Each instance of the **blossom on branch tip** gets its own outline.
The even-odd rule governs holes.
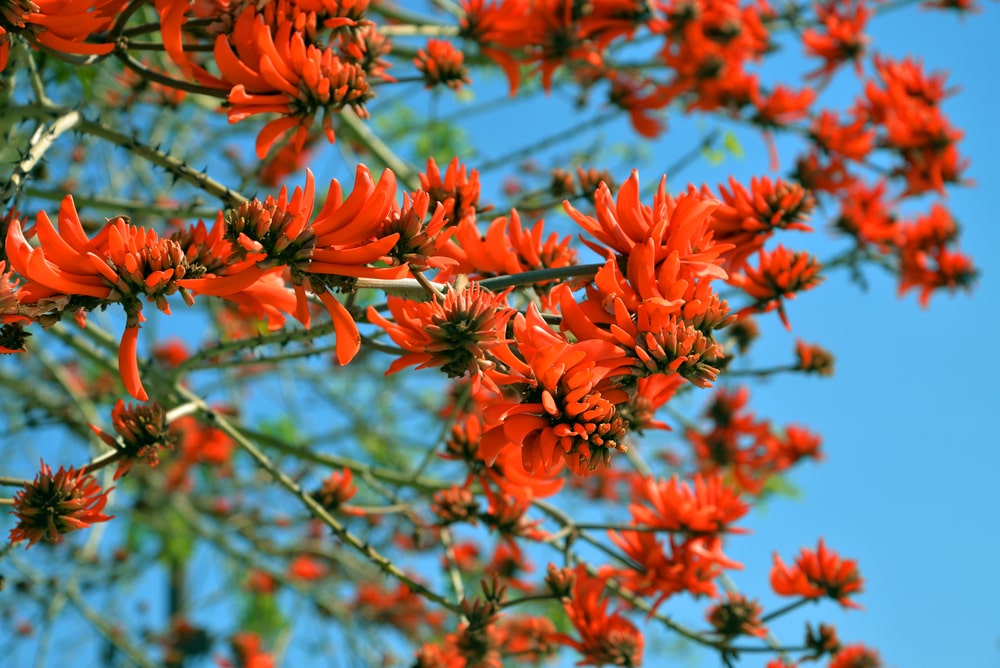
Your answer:
[[[715,581],[725,569],[741,569],[742,565],[728,558],[722,551],[722,538],[718,536],[682,536],[670,533],[665,544],[651,531],[622,530],[609,532],[610,541],[621,550],[636,567],[605,567],[604,572],[610,574],[627,589],[641,596],[655,597],[651,607],[651,614],[668,598],[681,593],[687,593],[696,596],[717,596]]]
[[[129,471],[135,462],[141,461],[150,466],[156,466],[159,462],[159,450],[164,449],[172,449],[176,436],[168,432],[166,420],[166,411],[156,401],[145,405],[127,405],[120,398],[111,412],[112,424],[115,431],[121,438],[121,442],[94,425],[90,425],[92,430],[110,447],[119,452],[121,459],[114,476],[115,481]]]
[[[874,650],[862,644],[859,643],[842,647],[836,651],[826,668],[882,668],[884,665],[878,653]]]
[[[462,86],[471,84],[468,69],[464,64],[464,54],[448,41],[435,39],[429,39],[425,48],[419,49],[413,63],[423,76],[426,88],[430,89],[440,85],[446,86],[457,92],[461,90]]]
[[[258,113],[279,113],[281,117],[267,123],[257,136],[256,149],[259,158],[265,157],[276,140],[294,130],[292,144],[301,151],[316,113],[323,113],[322,127],[329,141],[335,141],[332,115],[348,105],[363,119],[369,116],[364,104],[373,97],[364,70],[356,64],[342,60],[331,48],[322,49],[306,42],[291,22],[282,22],[274,30],[255,11],[254,6],[248,6],[238,17],[231,33],[216,37],[214,55],[224,82],[232,87],[227,99],[229,107],[227,113],[230,123],[236,123]]]
[[[563,606],[579,639],[561,633],[554,636],[553,641],[574,648],[579,652],[583,659],[576,665],[588,665],[599,666],[608,664],[627,667],[641,666],[644,646],[644,637],[635,625],[617,610],[608,612],[610,597],[604,594],[607,577],[590,575],[582,564],[575,571],[571,597],[564,601]]]
[[[797,340],[796,345],[796,353],[797,361],[796,368],[806,373],[814,373],[823,376],[832,376],[834,372],[834,363],[835,359],[832,353],[818,345],[814,344],[807,344],[801,340]]]
[[[803,33],[802,38],[808,55],[823,59],[823,65],[808,76],[812,78],[819,77],[824,80],[828,80],[840,65],[846,62],[853,62],[859,75],[861,71],[861,58],[870,39],[863,33],[871,12],[866,6],[865,0],[827,0],[816,7],[817,17],[822,26],[821,30],[809,28]]]
[[[72,467],[67,470],[62,467],[54,474],[49,466],[42,462],[40,471],[32,482],[25,482],[23,487],[14,497],[12,514],[18,519],[17,525],[10,531],[9,539],[12,543],[27,539],[29,548],[40,540],[56,543],[60,541],[63,535],[88,527],[95,523],[108,521],[114,517],[103,514],[111,489],[103,490],[92,475],[87,474],[84,469],[77,470]]]
[[[327,308],[337,333],[336,358],[340,364],[348,364],[360,349],[360,335],[352,315],[331,292],[351,292],[356,278],[400,279],[409,272],[408,266],[369,266],[384,260],[397,243],[400,233],[378,236],[394,204],[397,182],[391,170],[385,170],[376,184],[366,166],[358,165],[353,191],[345,201],[339,182],[332,180],[325,205],[313,220],[315,192],[313,174],[307,171],[305,188],[297,187],[291,195],[284,187],[276,198],[269,196],[263,201],[255,199],[227,211],[224,217],[225,236],[233,245],[236,261],[221,267],[218,273],[183,281],[183,285],[197,292],[233,299],[235,295],[244,294],[265,277],[287,266],[295,297],[294,317],[309,328],[312,318],[306,292],[314,293]]]
[[[675,199],[666,195],[666,177],[662,178],[652,206],[641,204],[638,171],[634,170],[618,192],[617,199],[613,198],[607,185],[602,182],[595,194],[595,216],[588,216],[579,211],[567,200],[563,204],[567,214],[597,241],[583,240],[585,244],[606,258],[615,253],[626,257],[637,247],[652,239],[654,251],[653,265],[657,265],[673,253],[677,252],[679,262],[687,268],[691,275],[726,278],[727,274],[719,265],[718,257],[732,246],[716,242],[711,231],[711,215],[720,205],[719,201],[694,193],[686,193]]]
[[[487,407],[484,412],[487,422],[494,424],[482,436],[480,449],[486,462],[491,464],[505,448],[520,448],[525,471],[550,476],[565,466],[578,475],[584,475],[599,465],[607,465],[613,452],[626,449],[624,441],[629,426],[615,407],[627,400],[627,394],[612,383],[613,377],[626,374],[627,359],[614,346],[602,341],[590,340],[572,344],[550,330],[532,304],[526,316],[515,315],[513,329],[520,355],[516,355],[506,346],[498,346],[494,354],[510,370],[506,373],[497,372],[494,378],[498,383],[523,388],[521,401],[504,400]]]
[[[108,30],[128,3],[123,0],[100,0],[96,2],[79,0],[11,0],[0,3],[0,71],[4,71],[8,59],[10,34],[23,34],[38,45],[58,54],[95,55],[107,55],[115,48],[114,42],[88,42],[91,37]]]
[[[636,480],[633,487],[633,499],[638,502],[628,505],[633,522],[644,527],[660,530],[696,534],[715,534],[723,532],[740,533],[745,531],[728,526],[748,513],[750,506],[740,498],[739,492],[723,481],[723,477],[719,474],[705,475],[699,473],[694,475],[690,485],[686,482],[680,482],[676,475],[667,480],[650,477]]]
[[[190,264],[184,251],[174,239],[160,237],[154,230],[130,225],[128,219],[121,217],[110,219],[94,238],[88,238],[84,231],[71,196],[67,195],[61,203],[58,231],[43,210],[39,214],[34,228],[40,244],[36,249],[28,243],[18,220],[12,223],[7,233],[6,248],[11,266],[28,281],[18,291],[19,311],[38,319],[58,320],[66,312],[88,311],[113,303],[121,303],[128,317],[119,349],[119,367],[123,384],[132,396],[143,401],[149,399],[140,380],[136,352],[139,324],[143,321],[141,295],[169,316],[170,308],[167,297],[179,291],[188,305],[193,304],[193,298],[182,285]]]
[[[777,310],[782,321],[787,329],[791,329],[784,310],[783,299],[793,299],[797,293],[816,287],[824,278],[819,274],[823,266],[815,257],[807,252],[791,251],[781,245],[770,251],[761,250],[758,254],[758,267],[746,266],[741,274],[736,274],[730,278],[730,283],[743,290],[757,302],[742,310],[741,314],[755,311],[762,312]]]
[[[447,225],[456,225],[462,220],[468,217],[474,217],[477,212],[484,212],[491,207],[480,208],[479,201],[481,188],[478,170],[472,169],[470,172],[466,165],[460,163],[457,156],[450,161],[443,174],[432,156],[428,159],[426,172],[422,172],[419,176],[421,188],[428,193],[432,205],[440,204],[444,205]]]
[[[830,598],[849,608],[861,608],[850,597],[863,591],[863,582],[855,560],[843,559],[834,552],[827,549],[821,538],[817,550],[802,549],[793,566],[786,566],[777,554],[774,555],[774,564],[770,577],[772,587],[777,594],[785,596],[800,596],[811,599]]]
[[[386,373],[391,374],[414,364],[417,368],[438,367],[451,378],[469,374],[474,383],[484,381],[498,394],[500,389],[483,372],[495,366],[488,356],[489,349],[507,342],[506,333],[507,323],[516,312],[505,304],[508,291],[495,294],[474,282],[462,290],[450,290],[442,299],[436,296],[431,302],[420,302],[389,296],[387,303],[394,322],[387,321],[372,306],[367,310],[368,320],[386,330],[392,340],[409,353],[394,361]]]
[[[756,601],[747,598],[741,594],[729,592],[726,600],[715,605],[708,611],[707,619],[717,633],[727,640],[742,635],[747,635],[759,638],[765,638],[768,630],[763,625],[760,618],[762,608]]]
[[[816,205],[813,195],[799,184],[778,179],[773,182],[768,177],[752,178],[750,188],[746,188],[734,178],[730,179],[730,191],[720,184],[718,188],[723,204],[712,213],[712,228],[716,242],[732,244],[733,248],[724,253],[726,270],[739,271],[745,264],[748,257],[762,248],[766,240],[777,230],[796,230],[809,232],[813,229],[805,224]]]

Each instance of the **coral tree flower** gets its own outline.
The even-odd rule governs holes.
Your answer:
[[[224,82],[232,87],[227,99],[230,105],[227,114],[232,124],[259,113],[279,113],[281,117],[267,123],[258,135],[256,147],[258,157],[265,157],[276,139],[295,129],[292,144],[301,151],[308,134],[309,128],[318,112],[323,112],[322,126],[330,142],[335,140],[331,114],[349,105],[362,119],[369,116],[364,104],[373,97],[364,70],[357,64],[343,60],[330,48],[322,49],[307,42],[291,21],[282,21],[273,29],[251,4],[239,15],[231,33],[216,37],[214,55]]]
[[[712,228],[717,242],[733,244],[734,248],[724,254],[728,271],[738,271],[746,264],[746,258],[762,249],[765,242],[777,229],[812,231],[805,223],[815,206],[815,198],[800,185],[779,179],[773,182],[766,177],[752,179],[749,191],[732,177],[730,181],[730,191],[720,184],[719,191],[724,204],[714,211]]]
[[[20,33],[26,35],[39,45],[56,53],[87,55],[106,55],[114,49],[114,43],[94,43],[86,41],[92,36],[108,30],[113,24],[119,13],[128,3],[122,0],[100,0],[96,2],[85,0],[13,0],[0,3],[0,72],[6,68],[9,51],[9,33]]]
[[[802,549],[793,566],[786,566],[777,554],[774,555],[774,565],[770,577],[772,587],[776,593],[785,596],[800,596],[811,599],[817,599],[827,597],[835,600],[845,607],[859,608],[862,607],[848,597],[863,592],[863,581],[858,570],[856,561],[843,559],[834,552],[827,549],[821,538],[817,550]]]
[[[109,490],[103,491],[92,475],[87,474],[84,469],[77,470],[71,467],[67,470],[61,467],[54,475],[49,466],[42,462],[40,471],[32,483],[26,482],[23,489],[15,495],[12,513],[19,521],[8,537],[11,542],[27,540],[29,548],[38,541],[59,542],[63,535],[114,518],[102,513],[108,501]]]
[[[390,296],[387,302],[394,321],[390,322],[384,318],[371,306],[367,311],[369,321],[382,326],[396,344],[410,352],[393,362],[386,374],[394,373],[407,366],[418,365],[417,368],[439,367],[452,378],[469,373],[474,383],[485,380],[494,392],[500,393],[499,388],[483,374],[483,370],[493,368],[495,364],[486,356],[489,349],[506,342],[506,325],[516,311],[505,305],[506,293],[495,294],[477,284],[471,284],[461,291],[450,290],[443,299],[436,297],[430,302],[418,302]]]
[[[457,156],[450,161],[443,174],[433,157],[429,157],[426,172],[419,175],[421,189],[429,194],[432,204],[442,204],[445,209],[445,218],[448,225],[457,225],[463,218],[474,217],[477,212],[486,211],[490,207],[480,208],[479,201],[481,190],[478,170],[473,169],[470,171],[466,165],[460,163]]]
[[[360,335],[351,313],[330,291],[351,291],[354,278],[399,279],[409,272],[408,266],[369,266],[386,258],[399,239],[399,233],[378,236],[394,204],[397,180],[391,170],[385,170],[376,184],[366,166],[358,165],[353,192],[344,200],[339,182],[332,180],[325,206],[312,221],[315,193],[312,172],[307,172],[305,189],[297,187],[290,196],[284,187],[276,199],[270,196],[263,201],[255,199],[227,212],[224,217],[225,235],[236,251],[237,260],[204,277],[182,281],[183,285],[197,292],[230,298],[246,291],[266,276],[287,266],[296,297],[295,317],[308,328],[312,323],[306,292],[316,294],[329,311],[337,335],[336,356],[341,365],[349,363],[360,349]]]
[[[829,662],[828,668],[882,668],[884,664],[876,651],[864,645],[859,643],[840,648]]]
[[[440,85],[446,86],[457,92],[465,85],[471,84],[468,69],[464,64],[464,56],[462,52],[445,40],[429,39],[425,48],[419,50],[413,63],[423,76],[426,88],[430,89]]]
[[[26,240],[19,221],[14,221],[7,232],[6,247],[11,266],[28,281],[17,291],[21,312],[32,317],[58,320],[66,312],[88,311],[112,303],[122,303],[127,315],[126,327],[119,349],[119,369],[125,389],[135,398],[144,401],[149,398],[140,380],[136,352],[139,324],[143,321],[141,295],[162,311],[170,313],[167,297],[179,291],[189,305],[194,301],[180,284],[190,266],[184,251],[175,240],[159,237],[154,230],[133,226],[124,218],[111,219],[92,240],[86,236],[71,196],[67,195],[60,208],[58,231],[44,212],[39,213],[35,228],[40,244],[35,249]]]
[[[822,25],[822,31],[810,28],[803,33],[802,38],[808,55],[821,58],[824,62],[822,66],[807,76],[828,79],[842,63],[854,61],[859,76],[861,72],[861,59],[869,39],[863,32],[871,12],[865,5],[864,0],[829,0],[817,7],[817,17]]]
[[[127,405],[120,398],[112,410],[111,416],[113,428],[121,439],[120,443],[114,437],[95,426],[90,424],[92,430],[109,446],[118,452],[121,460],[114,475],[115,480],[127,473],[136,461],[141,461],[150,466],[156,466],[159,462],[159,450],[172,448],[177,436],[169,433],[166,421],[166,411],[156,401],[145,405]]]
[[[562,604],[580,640],[562,634],[554,635],[553,640],[578,650],[584,659],[576,665],[602,666],[607,664],[632,667],[641,665],[644,646],[644,637],[637,627],[618,611],[608,612],[609,598],[603,594],[607,577],[590,575],[582,564],[575,569],[571,596]]]
[[[783,300],[795,298],[796,293],[814,288],[824,279],[820,274],[823,265],[812,255],[807,252],[792,251],[780,245],[772,251],[760,251],[758,255],[759,263],[757,268],[746,266],[742,274],[735,275],[730,279],[731,283],[739,287],[756,300],[756,304],[742,310],[741,315],[755,310],[760,311],[777,310],[782,321],[787,329],[791,329],[784,308]]]
[[[749,505],[741,500],[739,493],[724,482],[721,474],[708,475],[694,474],[693,485],[680,481],[676,475],[667,480],[648,478],[636,482],[633,488],[634,498],[642,502],[631,504],[629,509],[636,524],[659,530],[700,534],[713,534],[725,531],[742,532],[736,529],[729,529],[729,525],[741,518],[749,511]]]
[[[760,619],[762,608],[756,601],[748,599],[740,594],[730,592],[727,600],[717,604],[710,609],[706,618],[718,634],[727,639],[743,635],[763,638],[767,635],[767,631]]]
[[[501,401],[484,409],[486,420],[494,425],[481,437],[480,450],[487,464],[493,463],[504,448],[520,448],[524,469],[532,474],[552,475],[565,465],[576,474],[585,475],[602,463],[606,465],[613,451],[625,450],[624,439],[629,425],[616,408],[627,400],[627,393],[612,383],[612,378],[623,373],[627,360],[614,346],[595,340],[572,343],[551,331],[532,304],[526,316],[516,316],[513,324],[514,337],[521,356],[515,355],[508,346],[497,346],[496,358],[510,369],[509,373],[494,375],[496,383],[524,387],[520,402]]]

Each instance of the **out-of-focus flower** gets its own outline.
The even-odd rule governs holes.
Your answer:
[[[828,668],[880,668],[884,665],[879,655],[876,651],[861,644],[855,644],[840,648],[828,663]]]
[[[767,635],[767,631],[760,619],[762,608],[756,601],[748,599],[741,594],[730,592],[726,601],[721,602],[713,606],[707,613],[707,619],[717,633],[727,640],[741,635],[746,635],[763,638]]]
[[[302,580],[310,581],[319,580],[326,576],[328,570],[322,563],[313,558],[306,555],[298,555],[289,564],[288,572],[291,577]]]
[[[103,514],[111,489],[103,490],[92,475],[87,474],[84,469],[77,470],[72,467],[66,470],[62,467],[54,474],[49,466],[42,462],[40,471],[32,482],[26,482],[23,488],[15,494],[12,513],[18,519],[17,525],[10,531],[9,538],[11,542],[27,540],[29,548],[38,541],[59,542],[65,534],[89,527],[95,523],[108,521],[114,517]]]
[[[801,340],[797,340],[796,345],[796,353],[797,361],[796,368],[807,373],[814,373],[823,376],[832,376],[834,372],[834,365],[835,359],[832,353],[819,345],[806,343]]]
[[[138,460],[150,466],[156,466],[159,462],[159,453],[161,449],[172,449],[176,436],[169,432],[166,421],[166,413],[163,407],[156,402],[133,406],[119,399],[111,412],[112,424],[115,431],[121,438],[121,442],[94,425],[90,425],[92,430],[109,446],[120,453],[120,461],[114,476],[115,480],[126,474]]]
[[[425,48],[419,50],[413,62],[422,75],[427,89],[440,85],[446,86],[457,92],[464,85],[471,84],[467,67],[464,66],[464,54],[448,41],[435,39],[429,39]]]
[[[644,639],[641,631],[618,611],[608,612],[610,599],[603,594],[607,577],[591,576],[581,564],[576,569],[571,598],[564,602],[564,608],[579,638],[574,638],[564,634],[558,634],[553,637],[554,641],[573,648],[580,652],[582,660],[577,664],[599,666],[608,664],[622,666],[639,666],[642,662]]]
[[[645,527],[659,530],[697,534],[714,534],[726,531],[742,532],[738,529],[733,529],[728,526],[749,512],[749,505],[741,500],[739,493],[724,482],[722,476],[718,474],[707,476],[695,473],[692,485],[680,481],[676,475],[667,480],[648,478],[634,482],[633,491],[635,500],[643,502],[630,504],[629,508],[634,522]]]
[[[750,296],[756,300],[756,304],[742,310],[740,314],[752,311],[764,312],[776,309],[787,330],[791,328],[784,310],[783,300],[794,298],[797,293],[816,287],[824,278],[819,274],[823,266],[815,257],[807,252],[791,251],[780,245],[772,251],[760,251],[758,255],[759,262],[756,268],[747,265],[741,274],[736,274],[730,278],[730,282],[743,290]]]
[[[861,70],[861,59],[869,39],[863,32],[871,13],[863,0],[828,0],[817,7],[817,17],[822,25],[822,29],[809,28],[803,33],[802,38],[808,55],[821,58],[824,62],[820,68],[813,72],[808,76],[829,79],[839,66],[846,62],[853,62],[860,76]]]
[[[861,606],[848,598],[863,591],[863,582],[855,560],[845,560],[835,553],[827,549],[821,538],[817,550],[802,549],[793,566],[786,566],[777,554],[774,555],[774,565],[770,577],[772,587],[776,593],[785,596],[801,596],[806,598],[815,599],[827,597],[835,600],[845,607],[860,608]]]

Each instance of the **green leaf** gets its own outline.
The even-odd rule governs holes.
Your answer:
[[[240,626],[241,630],[256,633],[268,641],[272,641],[289,623],[282,613],[274,593],[249,592],[244,599]]]
[[[702,157],[712,166],[717,166],[724,162],[726,155],[725,151],[706,146],[701,149]]]
[[[175,511],[168,507],[162,510],[162,528],[161,533],[162,549],[160,558],[168,564],[177,565],[186,564],[194,550],[194,541],[195,537],[184,519]]]
[[[268,435],[289,443],[296,443],[300,440],[296,421],[288,415],[284,415],[272,420],[262,420],[259,426],[260,431]]]
[[[744,156],[744,152],[738,139],[734,132],[730,131],[726,131],[723,136],[723,145],[725,149],[729,154],[738,159],[742,158]]]

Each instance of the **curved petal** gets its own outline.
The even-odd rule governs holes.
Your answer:
[[[147,401],[149,397],[142,385],[139,373],[137,355],[137,344],[139,327],[126,327],[121,340],[118,361],[120,375],[125,388],[131,396],[141,401]]]
[[[338,361],[342,366],[347,364],[359,353],[361,340],[356,324],[347,309],[330,293],[325,290],[318,295],[329,311],[334,324],[336,335],[336,356]]]

